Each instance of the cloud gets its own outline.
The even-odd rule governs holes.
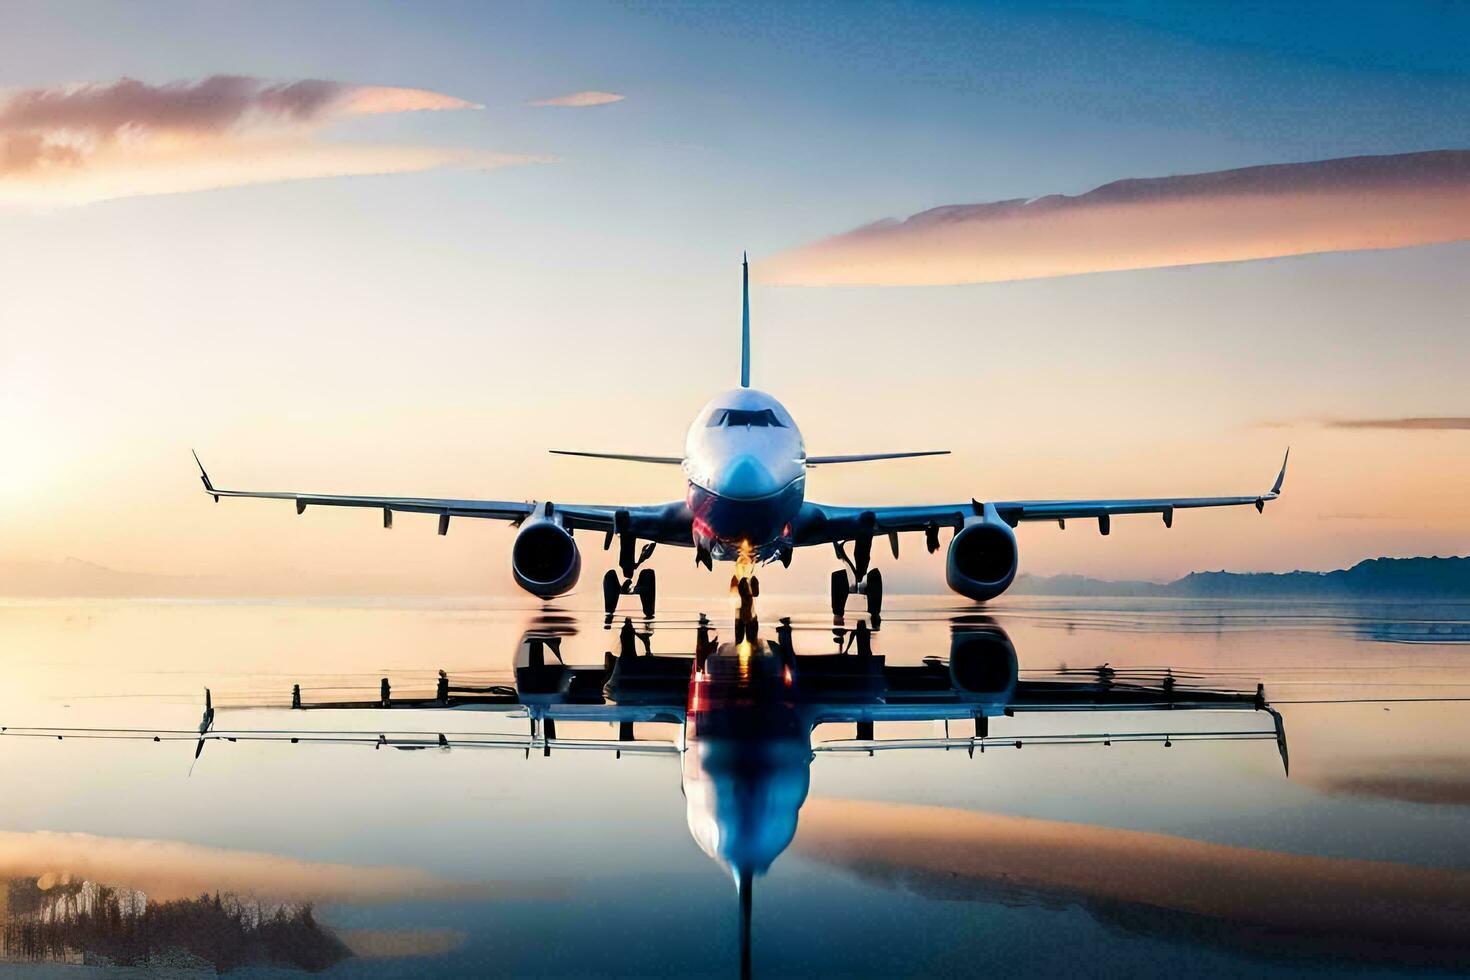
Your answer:
[[[1076,903],[1104,921],[1127,928],[1173,936],[1185,932],[1256,952],[1269,941],[1340,957],[1366,956],[1464,964],[1470,957],[1470,871],[1305,855],[1218,844],[1160,834],[929,806],[815,799],[806,805],[794,849],[804,857],[851,871],[870,881],[949,899],[1053,906]]]
[[[1317,776],[1309,774],[1305,781],[1323,792],[1336,795],[1440,805],[1470,806],[1470,776],[1462,759],[1447,756],[1426,758],[1412,757],[1396,757],[1368,762],[1353,762],[1348,768]]]
[[[1257,259],[1322,252],[1393,248],[1470,238],[1470,150],[1443,150],[1388,156],[1367,156],[1155,178],[1118,180],[1083,194],[936,207],[900,221],[884,220],[773,256],[758,265],[758,278],[769,283],[805,285],[923,285],[997,282],[1087,273]]]
[[[174,193],[314,177],[413,172],[448,166],[488,168],[542,159],[454,148],[328,142],[317,137],[322,128],[352,117],[422,111],[468,110],[479,106],[462,99],[422,89],[356,85],[316,79],[271,83],[245,76],[219,75],[200,80],[154,85],[127,78],[108,84],[86,84],[21,90],[0,96],[0,204],[62,205],[147,194]]]
[[[1425,431],[1470,430],[1470,417],[1406,417],[1404,418],[1370,419],[1343,419],[1327,420],[1323,424],[1329,428],[1348,429],[1380,429]]]
[[[1357,430],[1440,431],[1455,431],[1470,430],[1470,417],[1456,416],[1421,416],[1416,417],[1382,418],[1319,418],[1275,420],[1264,421],[1256,424],[1257,428],[1294,428],[1302,426],[1315,426],[1327,428]]]
[[[593,107],[623,101],[626,97],[620,94],[595,90],[587,90],[550,98],[532,101],[527,104],[538,107]]]

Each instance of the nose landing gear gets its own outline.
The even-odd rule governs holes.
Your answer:
[[[614,516],[614,529],[608,531],[603,550],[609,550],[615,534],[619,540],[619,569],[622,574],[620,579],[617,570],[609,569],[604,575],[602,586],[607,626],[611,623],[620,595],[638,595],[645,619],[654,617],[656,602],[656,577],[653,569],[637,570],[652,556],[657,542],[648,542],[635,554],[637,541],[632,531],[630,517],[627,511],[618,511]]]
[[[754,642],[759,629],[754,600],[760,595],[759,580],[752,574],[742,575],[737,571],[731,582],[731,590],[738,598],[738,609],[735,627],[736,642]]]

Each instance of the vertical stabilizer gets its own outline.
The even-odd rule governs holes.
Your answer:
[[[741,387],[750,388],[750,325],[748,259],[745,253],[742,253],[742,326]]]

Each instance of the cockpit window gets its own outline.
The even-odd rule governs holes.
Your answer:
[[[730,409],[718,409],[711,416],[708,427],[734,427],[738,426],[785,427],[771,409],[750,410]]]

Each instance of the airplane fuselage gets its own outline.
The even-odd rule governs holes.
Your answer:
[[[686,439],[683,467],[688,486],[686,499],[691,513],[693,545],[706,550],[715,560],[737,560],[744,555],[756,561],[766,560],[792,545],[792,527],[804,503],[806,454],[801,434],[789,412],[770,394],[751,388],[734,388],[711,399],[694,419]]]

